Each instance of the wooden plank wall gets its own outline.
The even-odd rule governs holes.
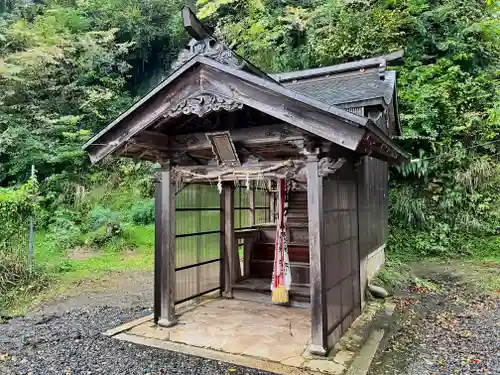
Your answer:
[[[290,193],[288,214],[287,219],[287,223],[289,230],[288,236],[290,243],[297,244],[302,244],[307,246],[309,241],[308,228],[307,194],[307,191],[291,191]]]
[[[358,240],[357,175],[352,164],[346,163],[339,171],[323,180],[323,241],[322,248],[325,263],[323,283],[323,292],[325,296],[328,343],[329,348],[336,342],[360,313],[360,288]]]
[[[309,286],[310,281],[309,268],[309,249],[307,199],[307,191],[291,191],[287,221],[288,224],[289,258],[291,265],[292,281],[292,285],[299,286]],[[250,267],[250,273],[251,277],[264,278],[271,278],[272,274],[274,255],[276,228],[265,228],[260,231],[260,238],[254,245]]]
[[[362,162],[358,167],[358,176],[359,194],[358,198],[359,204],[359,213],[360,219],[359,223],[360,237],[360,258],[364,259],[372,252],[387,242],[388,236],[388,166],[385,162],[369,157],[364,157]]]

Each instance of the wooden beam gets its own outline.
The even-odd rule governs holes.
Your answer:
[[[203,181],[229,181],[262,179],[272,179],[285,178],[286,173],[290,173],[295,174],[304,168],[305,164],[304,160],[294,160],[292,161],[265,161],[258,163],[244,163],[241,167],[227,168],[222,168],[216,165],[206,165],[184,166],[176,167],[173,171],[178,179],[186,182]]]
[[[183,6],[181,13],[184,27],[190,36],[195,39],[199,41],[209,37],[212,38],[208,31],[206,30],[201,22],[194,13],[188,6]]]
[[[176,288],[175,267],[176,238],[175,209],[175,187],[171,180],[171,174],[170,163],[166,163],[163,169],[157,172],[157,176],[155,200],[156,217],[155,224],[155,304],[154,308],[155,314],[155,321],[159,326],[169,327],[176,324],[175,309],[175,292]]]
[[[203,89],[212,92],[216,92],[224,96],[265,113],[305,131],[340,145],[351,150],[355,150],[364,134],[363,127],[367,120],[333,106],[321,103],[300,94],[289,91],[271,82],[250,82],[244,74],[240,71],[229,73],[208,68],[209,61],[202,60],[205,64],[201,70]]]
[[[354,71],[358,71],[361,69],[366,69],[376,67],[378,68],[381,62],[395,62],[403,58],[404,52],[405,51],[401,49],[385,55],[367,59],[350,62],[326,67],[309,69],[294,72],[275,74],[270,76],[279,82],[285,82],[295,80],[311,78],[317,76],[322,76],[328,74],[333,74],[337,75],[343,72]]]
[[[243,260],[243,277],[245,278],[250,276],[250,262],[254,244],[256,240],[257,234],[256,232],[251,238],[245,237],[244,239]]]
[[[139,133],[131,140],[133,144],[137,145],[141,147],[153,148],[166,151],[170,150],[169,145],[170,137],[166,135],[157,132],[151,131],[143,131]]]
[[[218,182],[219,178],[215,177],[210,178],[200,177],[182,177],[181,180],[186,183],[214,182],[214,183]],[[246,174],[228,174],[220,177],[220,181],[225,182],[244,181],[248,180]],[[285,172],[279,173],[273,172],[268,173],[259,174],[258,179],[282,179],[287,178],[287,174]]]
[[[223,242],[224,250],[224,275],[223,296],[227,298],[233,298],[232,287],[235,281],[234,269],[236,268],[235,263],[240,262],[234,256],[235,243],[234,230],[234,185],[231,183],[223,183],[222,193],[221,194],[223,201],[223,210],[222,214],[224,218],[223,234],[224,234]]]
[[[194,95],[200,88],[199,74],[188,75],[181,80],[176,79],[186,70],[190,69],[195,64],[195,60],[185,64],[183,68],[173,73],[164,81],[138,102],[121,115],[83,146],[88,150],[91,161],[95,163],[122,146],[138,133],[152,125],[157,121],[162,118],[163,113],[170,108],[175,107],[182,99]]]
[[[235,144],[240,144],[244,146],[248,146],[275,143],[288,142],[296,142],[304,139],[304,135],[292,126],[284,124],[273,125],[250,128],[241,128],[230,130],[230,134],[231,138]],[[189,151],[205,149],[211,149],[211,145],[206,136],[204,131],[197,133],[174,136],[169,141],[169,149],[174,150],[178,150]],[[156,133],[146,132],[147,136],[151,139],[154,139]]]
[[[309,349],[310,352],[317,355],[326,355],[328,347],[327,340],[327,325],[326,302],[323,283],[324,279],[324,259],[322,238],[323,236],[323,178],[319,176],[318,163],[319,163],[317,153],[312,153],[308,155],[306,170],[307,175],[308,217],[310,264],[311,311],[311,343]]]

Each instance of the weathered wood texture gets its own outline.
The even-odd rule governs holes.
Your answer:
[[[175,311],[175,294],[176,286],[175,263],[176,242],[175,205],[175,187],[171,182],[171,173],[169,164],[165,169],[158,172],[157,177],[155,204],[156,208],[155,233],[155,305],[154,310],[156,323],[163,326],[170,326],[176,324]]]
[[[201,127],[189,128],[186,123],[198,123],[197,119],[222,111],[229,113],[234,112],[257,111],[273,118],[294,126],[299,132],[311,134],[350,150],[355,150],[363,154],[367,147],[372,154],[393,162],[405,157],[404,153],[382,132],[367,119],[299,94],[272,82],[236,69],[232,69],[208,58],[197,56],[185,64],[170,76],[142,100],[122,115],[85,145],[93,162],[97,162],[107,155],[117,150],[125,155],[132,155],[152,159],[156,157],[160,160],[181,156],[187,149],[175,150],[170,147],[166,150],[163,142],[150,150],[138,134],[144,131],[162,129],[161,133],[172,136],[180,134],[173,130],[183,128],[182,133],[191,135],[196,132],[206,131],[214,125],[211,121]],[[137,136],[137,140],[131,139]]]
[[[228,298],[232,298],[232,285],[234,285],[241,274],[238,252],[235,239],[234,204],[234,185],[231,183],[224,183],[222,191],[223,201],[223,210],[222,214],[224,218],[223,234],[224,252],[224,291],[223,295]]]
[[[305,231],[305,235],[300,239],[302,240],[294,241],[292,238],[291,242],[299,242],[306,243],[308,242],[307,229],[308,218],[307,209],[307,191],[290,191],[289,206],[287,221],[290,228],[301,228]]]
[[[308,225],[310,256],[310,279],[311,301],[311,344],[309,349],[313,354],[322,355],[326,355],[328,349],[327,334],[327,316],[326,301],[324,289],[325,254],[323,250],[324,223],[323,218],[323,178],[319,176],[318,165],[318,161],[316,155],[308,155],[306,170],[307,177],[308,217]]]
[[[387,109],[385,109],[380,106],[374,106],[365,108],[366,117],[370,118],[385,134],[389,135],[391,129],[388,119]]]
[[[266,278],[264,279],[249,278],[241,281],[235,285],[233,293],[236,299],[248,300],[260,303],[271,304],[272,302],[270,286],[270,280]],[[292,286],[289,292],[289,305],[292,307],[309,308],[309,303],[310,297],[309,295],[310,291],[308,287]]]
[[[359,206],[360,258],[363,259],[379,247],[387,242],[388,234],[388,166],[386,163],[371,157],[364,157],[361,164],[358,167],[358,186],[359,184],[358,198]]]
[[[189,97],[199,90],[200,82],[200,78],[199,74],[186,75],[182,80],[177,79],[181,72],[178,72],[169,77],[168,81],[169,85],[160,86],[154,90],[163,94],[154,96],[151,92],[145,99],[151,96],[151,100],[145,100],[141,108],[132,109],[124,113],[111,124],[108,129],[103,131],[96,144],[89,145],[89,154],[92,161],[96,161],[111,153],[134,136],[151,125],[160,118],[165,111],[174,106],[183,99]],[[123,124],[116,128],[115,124]]]
[[[290,195],[289,208],[287,220],[288,226],[288,231],[287,236],[289,243],[289,258],[291,263],[292,285],[309,286],[309,252],[307,223],[308,219],[307,214],[307,192],[303,191],[291,191]],[[276,227],[261,228],[259,237],[253,248],[250,269],[250,276],[254,277],[271,279],[275,247]]]
[[[324,270],[322,283],[325,302],[326,324],[328,347],[332,347],[360,313],[359,261],[358,250],[358,222],[357,199],[357,177],[352,164],[347,163],[334,174],[324,178],[323,183],[322,199],[323,203],[322,210],[323,224],[322,249],[324,260]]]
[[[259,236],[259,229],[255,228],[250,229],[236,230],[235,235],[235,240],[238,244],[242,239],[243,243],[243,264],[242,277],[245,278],[250,276],[250,266],[251,262],[252,254],[255,250],[254,246]]]
[[[365,133],[362,129],[349,123],[345,120],[338,119],[331,115],[319,110],[306,103],[306,97],[301,101],[283,96],[278,96],[273,90],[242,79],[234,75],[215,71],[214,69],[203,66],[200,72],[201,79],[204,89],[238,101],[297,127],[350,149],[355,150]]]
[[[303,286],[308,287],[310,279],[309,270],[309,264],[304,262],[298,262],[290,261],[290,265],[292,280],[292,286]],[[261,278],[267,279],[271,282],[272,278],[273,264],[274,260],[267,260],[253,259],[250,265],[250,277]]]

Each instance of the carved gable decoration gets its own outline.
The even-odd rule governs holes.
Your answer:
[[[172,70],[176,70],[190,59],[197,55],[210,58],[220,63],[227,65],[236,69],[241,69],[245,67],[245,61],[241,59],[222,42],[217,40],[212,37],[208,37],[202,40],[191,39],[187,49],[180,52],[176,61],[172,65]]]
[[[184,99],[175,105],[167,109],[163,114],[163,118],[174,118],[183,115],[195,114],[199,117],[202,117],[209,113],[223,110],[228,111],[234,111],[243,108],[243,104],[232,99],[227,98],[223,96],[208,92],[202,92]]]
[[[172,70],[176,70],[190,59],[197,55],[207,57],[221,63],[237,69],[241,69],[245,67],[246,63],[243,59],[239,58],[236,54],[221,41],[216,39],[196,16],[190,8],[185,6],[181,13],[185,30],[191,35],[192,39],[189,43],[186,49],[180,52],[177,59],[172,65]]]

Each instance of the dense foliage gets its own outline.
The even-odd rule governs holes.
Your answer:
[[[495,225],[500,225],[500,90],[499,85],[500,37],[499,8],[497,2],[473,0],[293,0],[198,0],[199,15],[237,52],[264,70],[274,72],[321,66],[373,56],[405,48],[405,62],[398,69],[399,105],[404,134],[398,141],[413,157],[412,162],[392,170],[391,203],[391,248],[401,253],[411,249],[420,255],[477,252],[486,242],[476,238],[490,236]],[[83,244],[102,245],[111,238],[104,226],[123,221],[146,225],[153,220],[150,166],[122,161],[92,169],[80,146],[119,113],[167,74],[172,61],[187,40],[178,12],[184,2],[176,0],[51,0],[41,1],[9,0],[0,3],[0,185],[7,188],[0,196],[21,194],[16,187],[28,180],[31,164],[36,166],[40,183],[41,208],[37,218],[38,227],[47,230],[61,250]]]
[[[399,252],[440,255],[444,253],[474,252],[474,237],[492,234],[495,226],[500,224],[500,91],[499,86],[500,28],[498,3],[455,0],[357,1],[327,0],[285,2],[257,0],[226,0],[206,1],[200,0],[200,14],[241,54],[265,70],[274,72],[325,65],[387,53],[400,48],[405,48],[405,64],[397,67],[400,114],[405,134],[399,141],[413,157],[413,161],[392,171],[391,210],[391,247]]]
[[[38,269],[29,269],[24,253],[27,236],[28,223],[29,219],[34,217],[38,209],[38,185],[36,179],[32,179],[18,189],[0,188],[0,216],[2,219],[2,228],[0,231],[0,305],[8,290],[9,291],[15,286],[19,286],[34,279],[34,275]]]

